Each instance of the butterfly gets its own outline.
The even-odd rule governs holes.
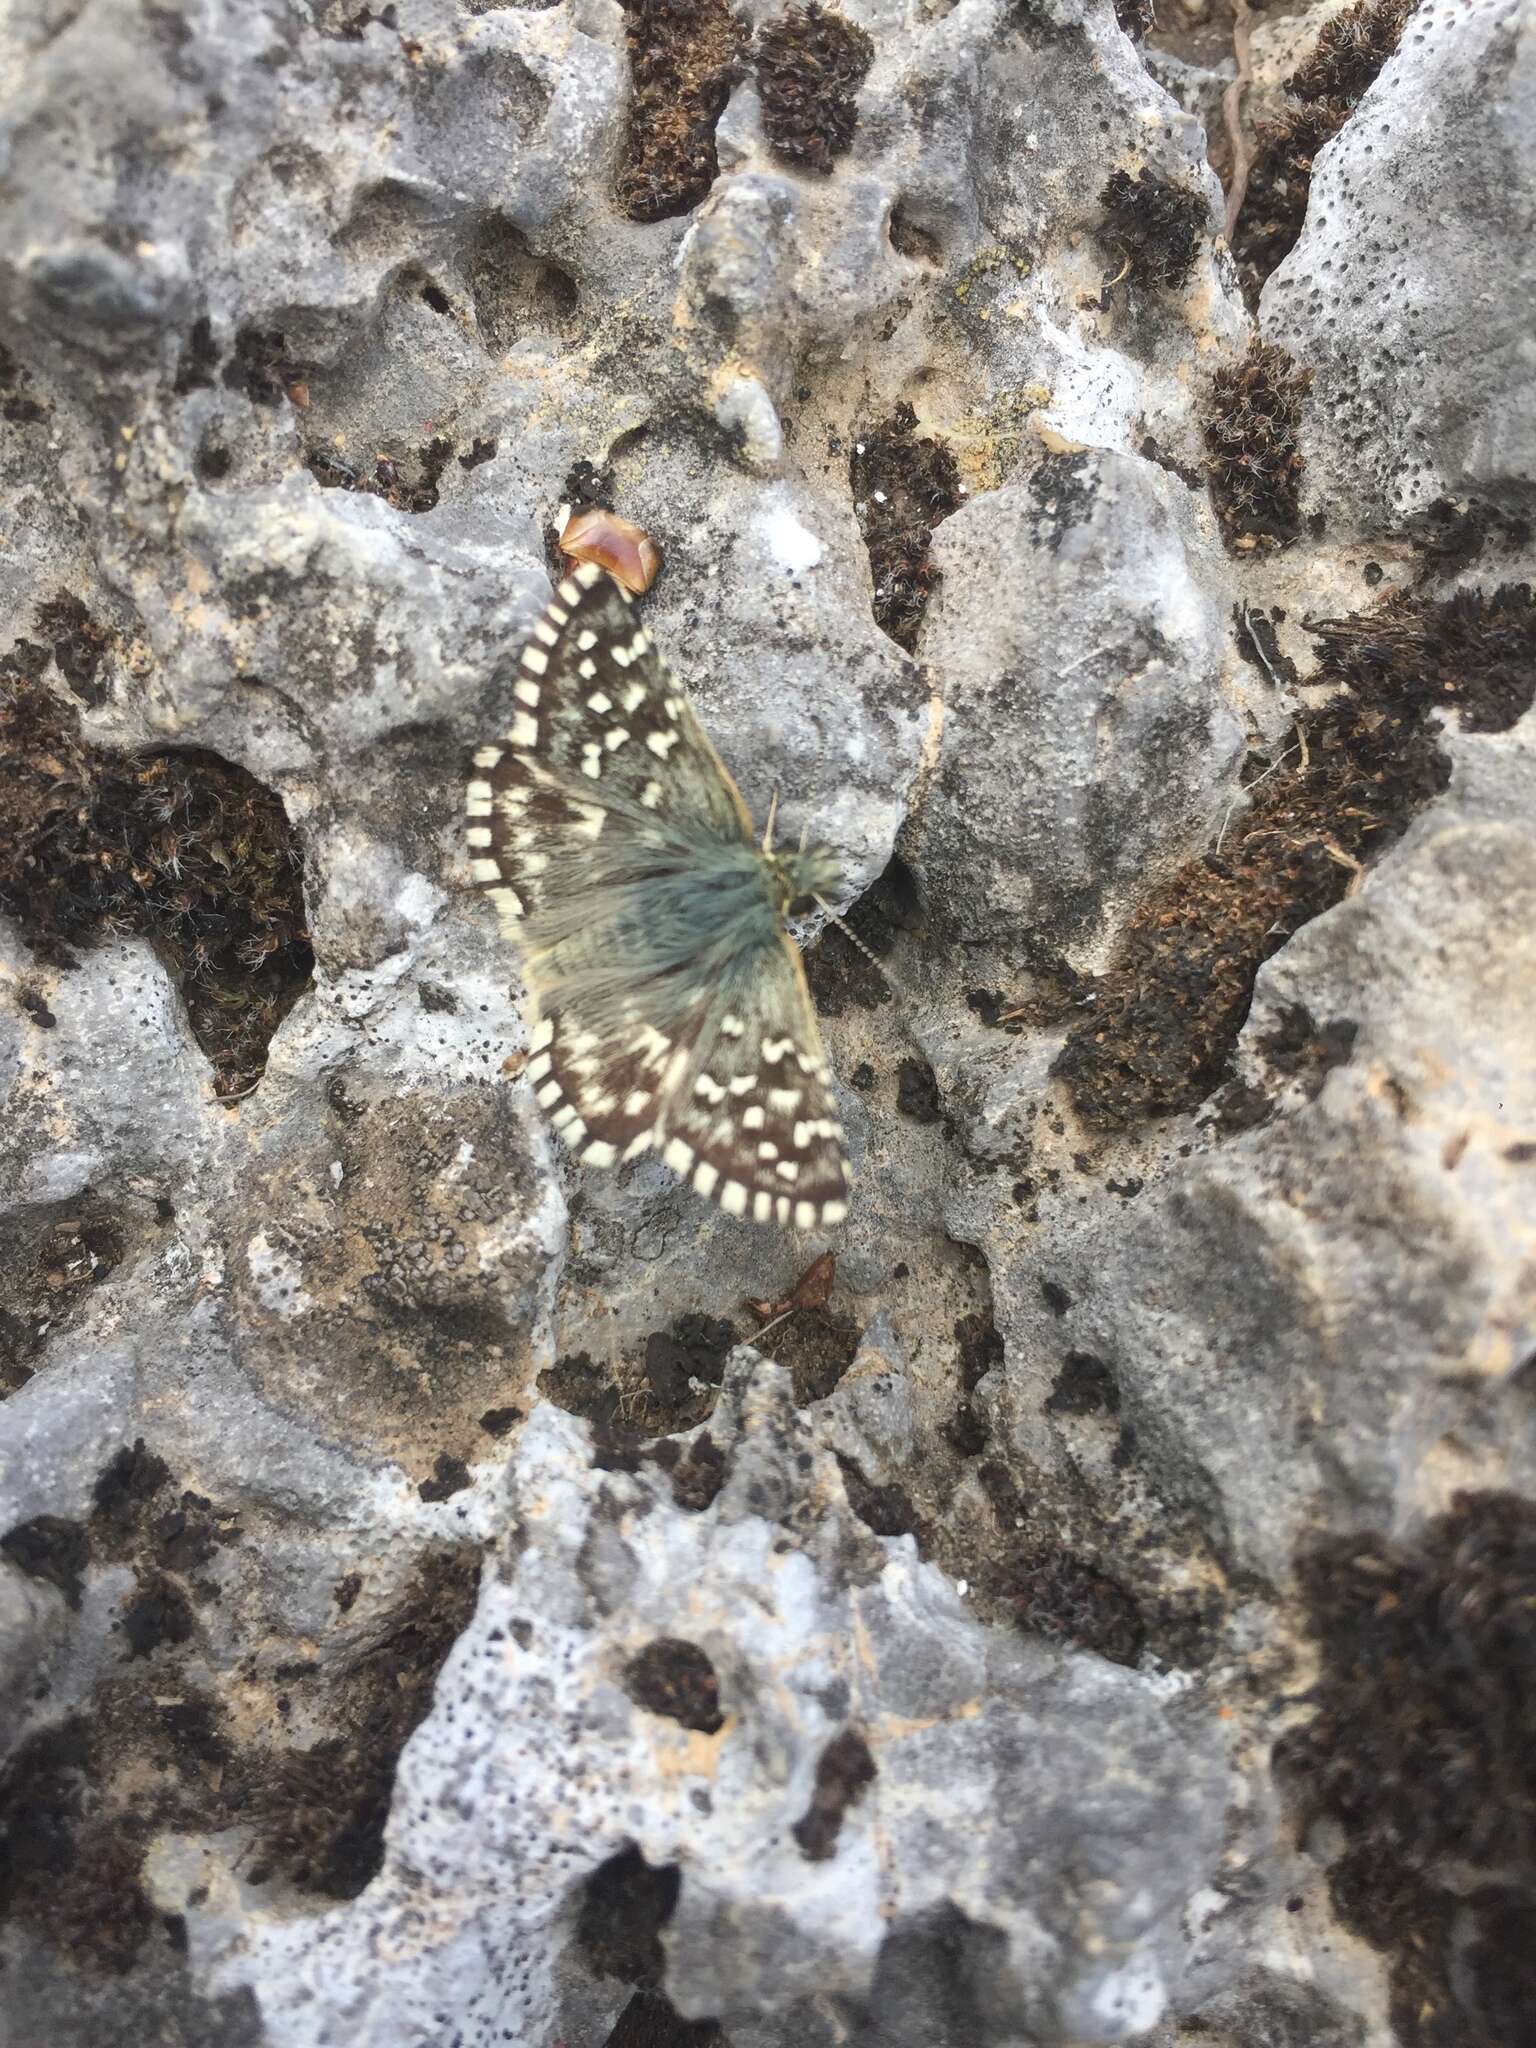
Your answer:
[[[625,593],[597,564],[581,563],[561,582],[518,659],[507,732],[476,752],[466,801],[471,869],[522,955],[531,1030],[526,1076],[556,1132],[585,1164],[608,1167],[655,1150],[665,1165],[730,1215],[802,1230],[839,1225],[847,1215],[849,1168],[827,1062],[799,955],[784,925],[791,906],[836,886],[838,863],[824,843],[781,854],[758,848],[744,801]]]

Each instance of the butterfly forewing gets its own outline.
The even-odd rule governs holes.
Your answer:
[[[824,1053],[796,953],[767,905],[766,874],[739,794],[624,594],[596,565],[583,565],[562,583],[518,660],[510,722],[499,740],[478,750],[468,800],[471,867],[522,950],[534,1025],[526,1075],[555,1130],[590,1165],[612,1165],[650,1150],[729,1213],[808,1230],[846,1216],[847,1166]]]
[[[561,583],[521,654],[512,687],[513,709],[502,739],[478,750],[469,796],[469,835],[475,879],[489,890],[509,931],[540,907],[586,886],[600,842],[617,828],[632,834],[683,812],[734,835],[749,828],[741,801],[679,687],[620,587],[594,564],[582,564]]]

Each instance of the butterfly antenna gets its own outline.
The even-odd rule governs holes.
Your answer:
[[[766,855],[772,852],[772,842],[779,800],[779,790],[776,784],[772,791],[765,826],[762,847],[762,851]]]
[[[854,947],[879,973],[901,1008],[906,1010],[902,992],[880,959],[871,948],[826,902],[820,895],[813,895],[812,899],[826,916],[831,923],[837,927]]]

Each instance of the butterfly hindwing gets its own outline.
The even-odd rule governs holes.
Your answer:
[[[532,1030],[526,1076],[555,1131],[586,1164],[609,1167],[654,1149],[671,1169],[730,1214],[804,1230],[841,1223],[847,1213],[848,1167],[824,1052],[798,955],[781,926],[766,859],[751,843],[751,822],[735,786],[624,594],[599,568],[583,564],[561,583],[518,660],[510,720],[501,739],[478,750],[467,802],[472,871],[523,952]]]
[[[804,1230],[841,1224],[847,1214],[849,1178],[843,1132],[831,1090],[831,1076],[798,957],[783,935],[758,961],[749,981],[729,992],[710,1014],[662,1107],[658,1140],[665,1163],[730,1214]]]

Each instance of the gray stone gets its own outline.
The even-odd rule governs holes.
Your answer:
[[[1338,137],[1320,153],[1302,239],[1264,289],[1264,330],[1315,372],[1302,443],[1308,459],[1307,502],[1341,532],[1356,533],[1423,514],[1438,498],[1472,496],[1529,505],[1536,480],[1536,392],[1528,347],[1529,307],[1536,288],[1536,73],[1529,10],[1515,0],[1468,9],[1432,0],[1413,14],[1398,50]],[[1474,237],[1445,205],[1445,164],[1451,160],[1478,224]]]
[[[1390,2043],[1394,1964],[1340,1920],[1342,1826],[1297,1827],[1269,1761],[1318,1665],[1295,1565],[1324,1533],[1408,1540],[1466,1488],[1535,1498],[1530,1267],[1533,730],[1442,733],[1453,776],[1333,910],[1274,939],[1230,1066],[1246,1128],[1211,1103],[1123,1130],[1086,1129],[1054,1064],[1151,889],[1229,851],[1254,789],[1299,753],[1321,618],[1531,578],[1529,10],[1431,1],[1319,165],[1303,238],[1264,294],[1261,331],[1312,370],[1298,543],[1229,555],[1204,486],[1210,384],[1250,343],[1205,143],[1225,77],[1136,46],[1104,0],[857,5],[875,47],[849,148],[824,175],[774,152],[750,60],[717,126],[719,177],[688,214],[643,225],[614,206],[644,15],[607,0],[130,9],[29,0],[0,22],[0,724],[35,702],[102,756],[208,749],[272,791],[292,827],[315,966],[245,1093],[223,1097],[192,1027],[211,990],[121,927],[60,951],[19,918],[0,928],[0,1822],[21,1879],[0,1906],[0,2009],[16,2039],[240,2048],[492,2040],[601,2048],[636,1993],[724,2026],[732,2048],[1012,2048],[1071,2041]],[[468,882],[458,814],[468,755],[506,722],[517,653],[549,589],[559,506],[595,479],[666,555],[644,611],[756,816],[833,844],[846,909],[880,968],[814,917],[801,930],[857,1177],[847,1226],[810,1242],[724,1217],[649,1159],[603,1175],[564,1159],[524,1083],[518,966]],[[904,508],[905,571],[930,599],[909,653],[886,636],[853,464],[902,408],[950,453],[962,503]],[[1170,187],[1196,232],[1187,278],[1148,282],[1104,232],[1115,171]],[[1416,515],[1447,492],[1503,519],[1471,568],[1415,552]],[[1253,117],[1265,112],[1333,3],[1256,27]],[[772,1317],[823,1253],[836,1261],[827,1305]]]

